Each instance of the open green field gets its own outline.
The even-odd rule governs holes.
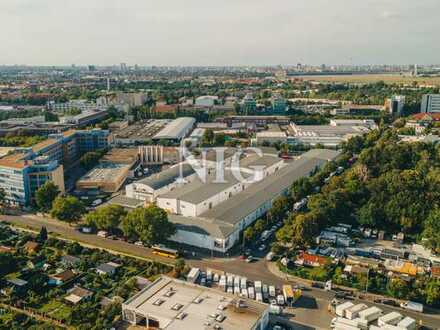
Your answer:
[[[344,83],[372,83],[376,82],[383,81],[388,84],[402,84],[411,85],[416,81],[418,85],[427,86],[440,86],[440,77],[415,77],[407,75],[391,74],[367,74],[363,75],[336,75],[314,76],[298,76],[298,78],[309,81],[331,82]]]

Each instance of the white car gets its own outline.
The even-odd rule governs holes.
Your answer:
[[[143,246],[143,242],[141,241],[136,241],[134,244],[138,246]]]

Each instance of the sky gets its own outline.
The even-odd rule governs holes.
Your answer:
[[[125,62],[129,65],[290,65],[298,63],[309,64],[436,64],[440,61],[440,0],[161,0],[0,0],[0,65],[26,64],[31,65],[84,65],[88,64],[109,65]]]

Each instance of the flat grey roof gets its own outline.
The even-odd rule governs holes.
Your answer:
[[[261,157],[255,154],[252,154],[240,160],[240,166],[243,167],[247,168],[251,168],[255,166],[262,166],[269,167],[275,164],[283,161],[282,159],[277,156],[274,156],[269,154],[265,154]]]
[[[159,198],[164,198],[177,199],[191,203],[197,204],[221,192],[238,183],[239,181],[233,174],[230,170],[225,170],[224,175],[224,182],[216,182],[216,175],[213,171],[207,178],[206,182],[201,181],[198,177],[193,181],[189,183],[178,189],[176,189],[160,196]],[[241,173],[243,178],[247,178],[252,175],[245,173]]]
[[[138,315],[146,316],[159,322],[159,328],[169,330],[206,329],[205,324],[209,318],[212,325],[216,323],[210,315],[220,312],[226,317],[219,325],[225,330],[246,329],[253,329],[268,307],[267,305],[248,299],[241,299],[243,306],[236,309],[237,297],[222,291],[201,286],[164,276],[162,276],[137,294],[122,304],[122,309],[133,311]],[[180,319],[176,318],[182,312],[187,314],[184,318]],[[221,311],[218,309],[219,305],[225,306],[225,309]],[[197,297],[201,300],[197,303],[194,302]]]
[[[340,153],[340,151],[324,149],[315,149],[305,153],[298,159],[289,163],[270,176],[259,182],[251,185],[243,191],[233,196],[229,199],[197,217],[188,217],[173,215],[169,216],[171,222],[175,223],[179,229],[198,233],[220,238],[227,238],[235,229],[235,225],[242,219],[260,207],[265,203],[270,201],[278,195],[284,190],[289,188],[297,180],[302,177],[309,176],[313,170],[324,165],[327,161],[335,159]]]
[[[138,207],[143,206],[144,202],[141,200],[132,198],[122,195],[118,195],[108,201],[108,204],[120,205],[121,206],[127,208],[134,208]],[[102,205],[106,205],[107,203],[106,203]]]
[[[154,174],[144,179],[138,181],[133,183],[138,183],[146,185],[156,190],[173,183],[176,179],[180,177],[180,169],[182,166],[182,176],[185,177],[189,176],[195,173],[195,170],[188,164],[178,164],[156,174]]]
[[[174,120],[166,126],[153,137],[153,139],[180,139],[185,135],[185,131],[190,127],[194,125],[196,121],[193,117],[182,117]]]

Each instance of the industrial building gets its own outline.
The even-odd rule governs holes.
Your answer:
[[[90,110],[84,111],[81,113],[77,115],[71,116],[65,116],[60,118],[60,123],[63,124],[72,124],[76,126],[77,127],[82,127],[93,124],[97,122],[98,122],[106,117],[108,113],[107,110],[99,110],[93,109],[95,110]]]
[[[167,125],[171,122],[171,120],[165,119],[161,120],[157,119],[151,119],[144,121],[140,121],[130,125],[121,125],[112,131],[113,142],[115,145],[128,146],[143,144],[147,143],[151,143],[153,137]]]
[[[182,178],[189,183],[196,175],[195,170],[190,165],[186,164],[182,166],[176,165],[165,170],[141,180],[137,181],[126,186],[126,197],[132,198],[148,202],[154,202],[159,195],[170,191],[179,185],[184,183],[177,179]]]
[[[208,328],[207,324],[214,329],[233,330],[237,329],[248,330],[263,330],[267,328],[269,321],[269,309],[267,305],[248,299],[238,298],[230,294],[213,289],[171,278],[162,276],[134,296],[130,298],[122,304],[122,313],[123,319],[133,325],[144,326],[149,329],[178,330],[184,329],[203,330]]]
[[[99,164],[79,179],[76,183],[76,188],[79,190],[96,191],[100,191],[110,193],[117,192],[125,181],[129,174],[130,167],[129,165],[113,163],[109,162],[105,162]]]
[[[290,124],[288,142],[290,144],[301,144],[314,146],[318,144],[328,147],[336,147],[353,136],[357,136],[365,134],[376,127],[374,121],[364,120],[331,120],[330,125],[297,125],[293,123]]]
[[[153,140],[158,141],[165,140],[173,142],[179,142],[188,135],[193,128],[195,124],[196,120],[191,117],[181,117],[174,120],[168,124],[160,131],[153,137]]]

